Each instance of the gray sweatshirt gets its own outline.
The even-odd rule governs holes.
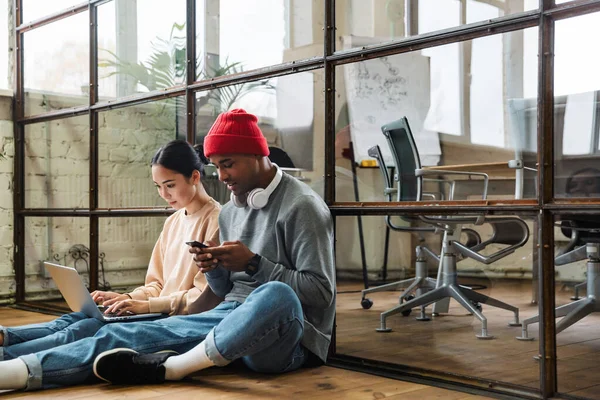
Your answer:
[[[267,206],[260,210],[254,210],[249,207],[239,208],[230,202],[223,206],[219,218],[220,238],[221,242],[238,240],[245,244],[251,251],[262,256],[258,272],[251,277],[244,272],[229,272],[220,266],[206,275],[209,285],[216,294],[228,301],[243,302],[252,291],[262,284],[271,281],[278,281],[288,284],[296,293],[302,305],[304,314],[304,335],[301,344],[325,362],[331,337],[335,311],[335,271],[333,247],[333,226],[329,209],[319,196],[305,184],[284,173],[281,182],[270,196]]]

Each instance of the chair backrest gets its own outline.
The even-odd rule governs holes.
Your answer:
[[[400,119],[382,126],[382,131],[388,142],[395,165],[396,169],[396,174],[395,178],[398,182],[397,201],[420,201],[422,197],[422,177],[416,176],[415,170],[421,168],[420,157],[406,116]]]
[[[384,192],[388,199],[388,201],[392,201],[392,189],[394,185],[386,164],[383,158],[381,150],[378,144],[368,149],[368,155],[373,158],[377,160],[379,168],[383,178],[385,187]]]
[[[283,149],[273,146],[269,146],[269,152],[270,150],[269,159],[280,167],[285,168],[296,168],[293,162],[287,153]]]

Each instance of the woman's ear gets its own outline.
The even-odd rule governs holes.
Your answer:
[[[197,185],[201,182],[200,181],[201,176],[199,171],[198,170],[194,170],[191,177],[191,182],[193,185]]]

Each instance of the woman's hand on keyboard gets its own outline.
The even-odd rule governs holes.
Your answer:
[[[120,294],[115,292],[105,291],[101,291],[97,290],[91,293],[92,297],[96,304],[102,304],[108,306],[118,301],[123,300],[131,298],[124,294]]]
[[[145,314],[150,312],[149,305],[149,301],[143,300],[133,300],[128,298],[125,300],[120,300],[106,308],[104,312],[105,314],[110,313],[116,313],[117,315],[138,314]]]

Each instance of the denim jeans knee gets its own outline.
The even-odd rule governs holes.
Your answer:
[[[209,338],[215,341],[207,340],[207,353],[217,365],[224,365],[236,359],[250,357],[247,363],[256,365],[256,369],[263,369],[258,367],[260,354],[264,355],[272,365],[278,365],[277,371],[284,369],[292,362],[294,351],[302,339],[304,326],[302,307],[296,294],[288,285],[280,282],[269,282],[262,285],[251,293],[245,301],[218,324]]]

